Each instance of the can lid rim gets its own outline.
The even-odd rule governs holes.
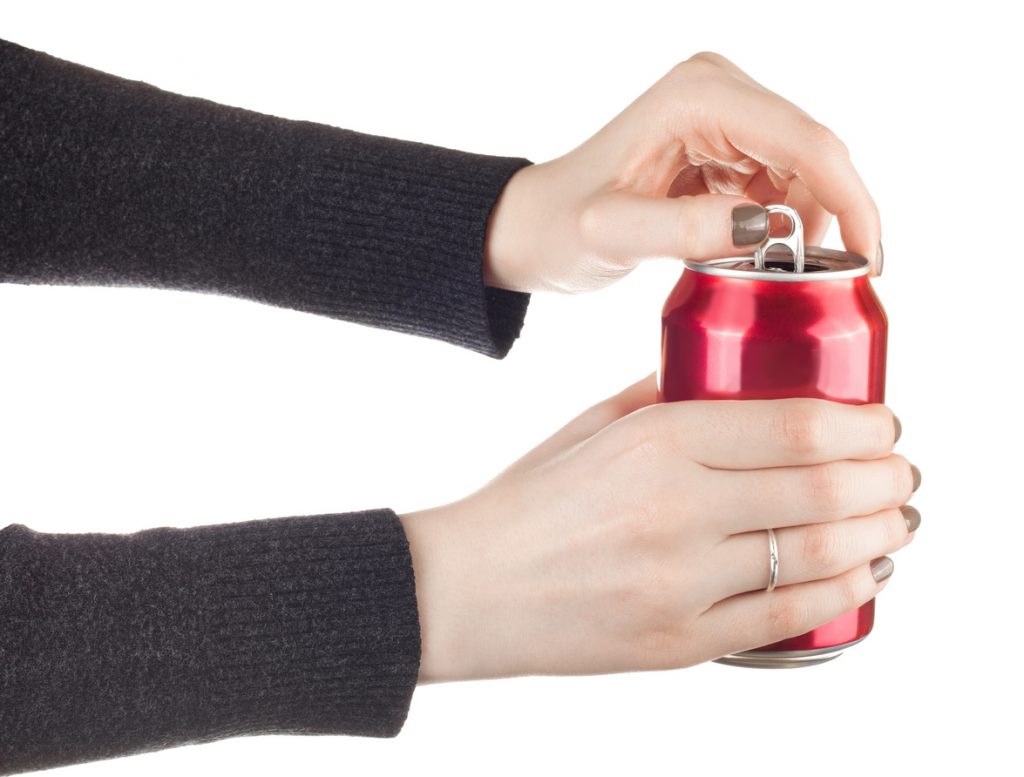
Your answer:
[[[818,265],[815,270],[798,273],[791,271],[772,269],[759,270],[753,267],[753,254],[702,261],[685,259],[684,264],[686,268],[705,274],[762,281],[783,282],[835,281],[867,275],[870,268],[868,260],[860,255],[849,252],[809,245],[804,252],[806,264]],[[765,255],[775,263],[793,263],[793,257],[784,247],[772,247]]]

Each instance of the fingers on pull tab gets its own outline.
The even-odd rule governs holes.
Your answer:
[[[803,226],[799,215],[795,209],[784,205],[767,205],[766,209],[770,217],[773,212],[785,215],[791,223],[791,230],[788,235],[779,237],[768,236],[756,249],[754,255],[754,262],[756,270],[766,270],[766,255],[769,248],[774,245],[782,245],[787,247],[793,255],[794,271],[800,273],[804,272],[805,259],[804,254],[804,245]]]

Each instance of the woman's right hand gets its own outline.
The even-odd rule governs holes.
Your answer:
[[[831,131],[788,100],[764,87],[724,56],[703,51],[674,67],[588,140],[558,158],[520,168],[506,184],[491,217],[484,253],[483,271],[485,284],[522,292],[546,290],[580,292],[603,287],[629,274],[642,260],[671,257],[704,260],[748,253],[768,236],[769,220],[763,205],[783,202],[800,212],[806,245],[820,245],[835,213],[845,249],[869,258],[873,273],[881,273],[883,259],[879,211],[852,162],[845,144]]]
[[[850,405],[812,399],[658,402],[654,374],[591,408],[472,495],[447,506],[400,516],[411,547],[422,629],[420,683],[528,675],[568,675],[679,668],[802,634],[870,600],[885,587],[893,563],[885,556],[910,543],[921,517],[907,502],[921,477],[905,458],[892,452],[899,424],[884,404]],[[768,594],[768,528],[775,528],[779,550],[779,586]]]

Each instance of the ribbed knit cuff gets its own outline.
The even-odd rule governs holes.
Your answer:
[[[0,282],[154,286],[225,294],[438,339],[503,358],[520,332],[530,296],[483,286],[486,233],[491,213],[507,180],[529,160],[475,154],[365,134],[313,122],[291,120],[170,93],[141,82],[124,79],[0,40],[0,131],[5,142],[0,157],[0,192],[18,207],[0,207]]]
[[[0,534],[0,775],[245,734],[280,733],[395,737],[405,722],[418,675],[420,638],[411,555],[400,520],[390,509],[358,513],[281,518],[184,529],[153,529],[129,535],[38,533],[16,524]]]
[[[310,184],[299,225],[305,261],[304,295],[315,309],[327,315],[374,322],[378,326],[446,341],[493,357],[504,358],[521,331],[530,295],[484,286],[483,263],[488,224],[493,209],[508,179],[530,160],[474,154],[434,146],[320,127],[319,142],[324,149]]]
[[[207,605],[209,703],[219,726],[281,732],[347,734],[382,737],[397,736],[404,723],[417,677],[420,656],[419,627],[411,556],[399,518],[391,510],[361,513],[259,521],[196,532],[189,541],[192,551],[208,560],[196,583]]]

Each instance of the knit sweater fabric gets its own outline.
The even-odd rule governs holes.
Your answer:
[[[155,287],[228,295],[444,341],[501,359],[520,333],[530,296],[484,286],[482,266],[488,220],[505,182],[529,160],[474,154],[275,117],[168,92],[0,40],[0,282]],[[276,518],[184,529],[156,528],[129,534],[42,534],[17,523],[0,530],[0,775],[241,735],[271,733],[396,736],[404,724],[418,676],[420,629],[410,548],[397,514],[387,508],[362,512]]]

